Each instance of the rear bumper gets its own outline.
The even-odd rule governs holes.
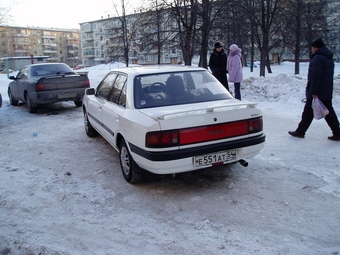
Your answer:
[[[32,101],[32,103],[36,105],[41,104],[47,104],[56,102],[67,101],[82,101],[83,97],[85,93],[85,88],[80,88],[82,89],[72,89],[60,91],[55,91],[37,92],[33,92],[29,93],[29,95]]]
[[[190,148],[177,150],[157,152],[144,150],[129,143],[132,155],[136,163],[142,168],[148,171],[158,174],[165,174],[185,172],[207,167],[210,165],[198,168],[194,166],[194,157],[196,156],[209,154],[232,149],[237,149],[237,160],[226,163],[231,163],[239,160],[240,159],[249,158],[257,155],[264,146],[265,140],[265,136],[263,133],[262,135],[254,137],[233,141],[225,142],[217,144],[201,146]]]

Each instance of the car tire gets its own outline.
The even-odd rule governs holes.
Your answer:
[[[38,108],[39,107],[35,107],[31,105],[33,104],[32,101],[29,96],[27,92],[25,96],[26,101],[27,109],[29,113],[36,113]]]
[[[12,94],[10,88],[8,91],[9,101],[12,106],[17,106],[19,102],[18,100],[14,99],[13,95]]]
[[[94,129],[89,121],[88,116],[86,111],[84,109],[84,121],[85,131],[87,135],[87,136],[92,137],[94,137],[98,135],[98,132]]]
[[[74,104],[78,107],[82,106],[82,101],[74,101]]]
[[[127,182],[131,183],[135,183],[140,181],[143,179],[143,175],[139,172],[140,170],[138,166],[133,159],[126,144],[125,139],[120,142],[119,152],[119,156],[121,168],[124,177]]]

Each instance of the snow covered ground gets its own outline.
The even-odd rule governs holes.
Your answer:
[[[294,75],[294,64],[284,63],[279,66],[272,66],[273,73],[260,78],[258,67],[251,74],[248,67],[243,69],[246,79],[242,84],[242,100],[256,101],[264,116],[264,128],[267,136],[265,148],[255,157],[248,160],[249,164],[247,168],[237,164],[176,175],[157,176],[150,174],[141,184],[129,185],[122,176],[117,155],[113,148],[101,137],[89,138],[84,131],[81,108],[76,108],[72,102],[59,103],[48,109],[44,109],[35,114],[28,114],[25,104],[14,107],[9,105],[7,93],[8,80],[5,74],[0,74],[0,90],[4,101],[0,113],[0,254],[173,254],[340,254],[340,142],[327,140],[332,133],[324,120],[314,120],[304,140],[289,136],[287,132],[296,128],[301,116],[308,63],[301,64],[301,75]],[[114,66],[99,65],[88,69],[92,88],[96,86],[108,70]],[[333,107],[340,118],[340,66],[336,65]]]

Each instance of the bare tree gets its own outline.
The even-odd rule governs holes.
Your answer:
[[[340,38],[340,1],[332,1],[332,2],[328,4],[328,16],[327,14],[328,20],[327,25],[329,33],[328,35],[327,46],[331,48],[337,59],[338,62],[340,58],[340,44],[339,46]]]
[[[16,2],[15,1],[11,1],[9,5],[7,6],[2,5],[2,3],[0,3],[0,25],[6,25],[11,22],[12,22],[12,15],[11,17],[10,12],[12,9],[16,4]]]
[[[285,1],[281,0],[259,0],[258,13],[259,17],[255,16],[255,24],[257,29],[255,31],[255,40],[260,52],[260,76],[265,76],[265,67],[267,67],[268,71],[271,72],[269,60],[270,45],[270,41],[275,35],[275,22],[279,15],[282,10],[280,5]]]
[[[156,0],[155,2],[151,2],[146,8],[145,12],[142,13],[140,17],[140,25],[143,29],[140,29],[138,34],[139,38],[139,46],[140,50],[146,52],[155,49],[157,50],[157,63],[160,64],[161,62],[162,49],[169,51],[171,47],[169,42],[173,38],[178,34],[177,29],[173,27],[171,20],[171,16],[168,9],[166,4],[162,1]],[[169,57],[169,55],[166,56]]]
[[[312,0],[184,0],[157,0],[150,2],[143,2],[147,5],[137,13],[127,15],[125,0],[121,0],[121,11],[114,5],[117,15],[115,19],[119,24],[112,25],[108,24],[107,29],[111,34],[109,44],[115,44],[107,54],[112,57],[123,57],[128,66],[130,56],[134,56],[138,59],[142,58],[146,52],[157,53],[157,63],[161,64],[161,57],[169,53],[170,46],[181,50],[185,65],[191,65],[193,57],[199,55],[200,57],[199,65],[206,68],[209,46],[218,40],[225,44],[237,43],[244,53],[243,63],[247,64],[247,57],[251,59],[251,65],[254,61],[256,56],[260,56],[260,76],[265,76],[265,71],[271,72],[270,55],[280,58],[284,53],[286,49],[294,53],[294,58],[296,63],[295,72],[299,72],[298,63],[302,55],[308,54],[310,42],[318,36],[325,38],[328,34],[327,27],[328,13],[325,7],[329,5],[329,0],[320,0],[316,2]],[[335,27],[340,18],[334,14],[332,17],[333,27]],[[333,32],[332,38],[337,38]]]
[[[326,19],[327,15],[327,9],[328,1],[326,0],[317,1],[295,0],[287,0],[284,10],[284,25],[283,29],[284,31],[283,35],[285,43],[285,47],[294,53],[295,70],[295,74],[299,74],[299,65],[301,56],[310,53],[310,43],[314,40],[316,36],[324,38],[326,37],[327,27],[327,23]]]
[[[207,60],[209,44],[209,40],[211,31],[216,20],[222,18],[223,9],[225,1],[205,0],[200,0],[197,5],[197,13],[199,20],[197,30],[199,36],[199,40],[197,44],[200,48],[199,53],[200,57],[199,66],[207,68]]]
[[[179,40],[180,44],[179,45],[182,51],[184,61],[185,65],[191,65],[194,52],[194,47],[193,47],[195,39],[195,30],[197,19],[197,0],[173,0],[169,6],[171,11],[174,16],[177,23],[179,35]]]
[[[131,38],[134,34],[135,24],[137,23],[135,15],[128,15],[127,7],[130,4],[125,0],[121,0],[121,6],[113,2],[113,6],[115,13],[117,17],[110,19],[108,19],[104,26],[104,31],[101,33],[110,39],[106,41],[106,56],[112,60],[110,61],[123,57],[127,67],[129,64],[129,57],[131,45]]]

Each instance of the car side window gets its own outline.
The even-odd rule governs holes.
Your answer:
[[[99,85],[96,92],[96,96],[104,99],[107,100],[113,84],[117,76],[117,74],[116,73],[112,73],[108,75]]]
[[[25,67],[21,69],[17,76],[18,79],[27,79],[28,75],[28,69],[29,68]]]
[[[118,105],[125,107],[126,101],[126,87],[125,85],[127,78],[128,77],[122,74],[119,74],[113,85],[109,100],[110,101]]]

